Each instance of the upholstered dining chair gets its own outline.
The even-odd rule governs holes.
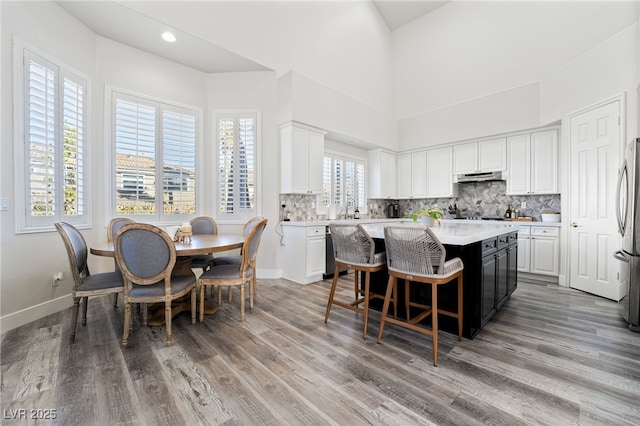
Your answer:
[[[325,316],[325,324],[328,321],[332,305],[336,305],[355,312],[363,314],[363,338],[366,338],[368,324],[369,302],[372,298],[385,299],[382,295],[370,292],[370,274],[386,269],[386,255],[384,251],[375,253],[375,244],[372,238],[361,225],[341,224],[329,224],[330,228],[336,265]],[[354,271],[354,301],[337,300],[335,295],[340,273],[343,268]],[[365,273],[364,290],[359,283],[360,271]],[[394,297],[394,309],[397,309],[397,297]]]
[[[194,235],[201,234],[218,234],[218,228],[217,224],[213,218],[206,216],[202,216],[191,219],[190,223],[192,227],[192,232]],[[194,255],[191,259],[191,268],[198,269],[202,269],[203,272],[213,265],[214,257],[212,253],[206,254]]]
[[[236,264],[241,264],[243,256],[242,255],[242,248],[239,255],[222,256],[216,257],[213,262],[213,265]],[[265,218],[257,216],[252,218],[244,224],[243,231],[243,237],[246,238],[248,234],[256,224]],[[257,293],[257,281],[254,274],[252,283],[254,298]],[[232,299],[232,293],[229,287],[228,298],[228,302],[231,303]]]
[[[427,335],[432,336],[433,354],[433,364],[437,367],[438,355],[438,315],[441,314],[458,319],[458,340],[462,340],[463,309],[463,270],[464,266],[461,259],[457,257],[446,261],[446,252],[445,248],[431,229],[405,226],[393,226],[389,225],[384,228],[389,279],[386,292],[378,334],[377,342],[381,343],[384,327],[387,322]],[[405,321],[395,318],[389,318],[387,314],[392,290],[396,288],[398,278],[405,281],[405,297],[406,317]],[[454,281],[457,280],[457,313],[438,308],[438,287]],[[431,306],[410,301],[410,284],[431,284]],[[431,315],[431,328],[419,325],[420,321]],[[410,315],[411,306],[421,310],[412,319]]]
[[[249,297],[250,307],[253,308],[253,296],[254,292],[253,282],[255,278],[256,270],[256,261],[258,249],[265,228],[268,220],[263,218],[253,224],[244,239],[242,254],[242,260],[240,264],[235,263],[216,265],[203,273],[198,279],[200,290],[200,321],[203,322],[204,314],[205,286],[218,286],[218,300],[221,301],[221,286],[240,286],[240,309],[241,321],[243,321],[245,316],[245,285],[249,286]]]
[[[116,233],[114,243],[115,257],[124,278],[124,293],[125,315],[122,345],[126,347],[132,322],[131,303],[143,303],[143,324],[147,325],[147,303],[165,303],[165,342],[167,346],[173,345],[172,332],[172,302],[190,293],[191,297],[191,310],[192,324],[196,323],[196,281],[194,275],[172,275],[176,259],[175,245],[170,236],[163,230],[153,225],[138,223],[125,225]]]
[[[72,321],[71,325],[70,338],[73,343],[75,339],[80,300],[83,299],[83,309],[82,324],[86,326],[87,318],[88,298],[91,296],[97,296],[109,294],[117,294],[124,291],[124,286],[122,274],[116,271],[91,275],[88,266],[88,248],[85,240],[81,233],[72,225],[64,222],[56,222],[55,226],[63,241],[66,249],[74,282],[72,293],[74,303],[72,313]]]
[[[114,237],[116,232],[123,226],[130,223],[134,223],[134,220],[128,218],[120,217],[115,218],[111,219],[107,227],[107,242],[113,242]],[[114,308],[117,308],[118,300],[118,292],[114,296]],[[114,258],[115,271],[120,273],[120,271]]]

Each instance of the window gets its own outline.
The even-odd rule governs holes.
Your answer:
[[[16,179],[16,204],[18,211],[19,232],[31,232],[52,229],[54,222],[63,220],[78,226],[89,225],[86,166],[87,157],[86,144],[88,106],[87,79],[64,65],[29,48],[16,41],[14,53],[16,84],[15,96],[16,112],[17,173],[23,179]]]
[[[365,165],[364,160],[349,158],[333,154],[325,153],[323,171],[323,193],[319,197],[319,211],[324,212],[330,204],[335,204],[339,210],[343,210],[347,205],[351,214],[357,205],[361,213],[366,213]]]
[[[197,150],[199,135],[199,112],[194,109],[123,93],[114,90],[112,94],[113,110],[113,132],[115,155],[115,216],[146,216],[155,221],[171,220],[175,222],[181,216],[197,213]]]
[[[250,112],[228,113],[221,112],[216,115],[216,120],[218,156],[218,181],[217,210],[219,218],[244,220],[257,215],[256,202],[256,164],[258,139],[258,112]]]

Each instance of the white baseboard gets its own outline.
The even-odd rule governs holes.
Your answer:
[[[69,308],[74,304],[70,293],[58,298],[9,314],[0,317],[0,334],[3,334],[13,329],[49,315],[56,313]]]

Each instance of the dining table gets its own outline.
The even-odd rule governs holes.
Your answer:
[[[173,270],[172,275],[192,275],[194,274],[190,266],[192,256],[200,254],[207,254],[232,250],[242,248],[244,241],[243,236],[232,234],[193,234],[188,242],[178,241],[174,241],[177,259]],[[94,255],[108,257],[115,257],[114,242],[102,242],[91,245],[90,249],[90,253]],[[150,318],[148,325],[153,326],[159,326],[164,324],[164,316],[163,309],[159,309],[157,313]],[[189,301],[176,303],[172,308],[172,315],[174,316],[183,311],[190,311],[191,307]],[[220,306],[212,305],[207,302],[205,305],[205,314],[215,314]]]

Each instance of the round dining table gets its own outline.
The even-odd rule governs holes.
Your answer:
[[[193,275],[190,265],[191,261],[191,256],[201,254],[206,254],[226,251],[235,249],[242,248],[245,239],[241,235],[223,234],[193,234],[191,238],[190,242],[174,241],[177,259],[172,274],[175,275]],[[98,256],[115,257],[114,242],[102,242],[90,246],[90,253]],[[162,308],[157,313],[151,317],[148,323],[151,326],[158,326],[164,324],[164,312]],[[172,314],[174,316],[183,311],[187,311],[191,310],[189,301],[173,305]],[[211,305],[207,303],[204,310],[205,314],[213,314],[218,311],[219,306],[215,305]]]

